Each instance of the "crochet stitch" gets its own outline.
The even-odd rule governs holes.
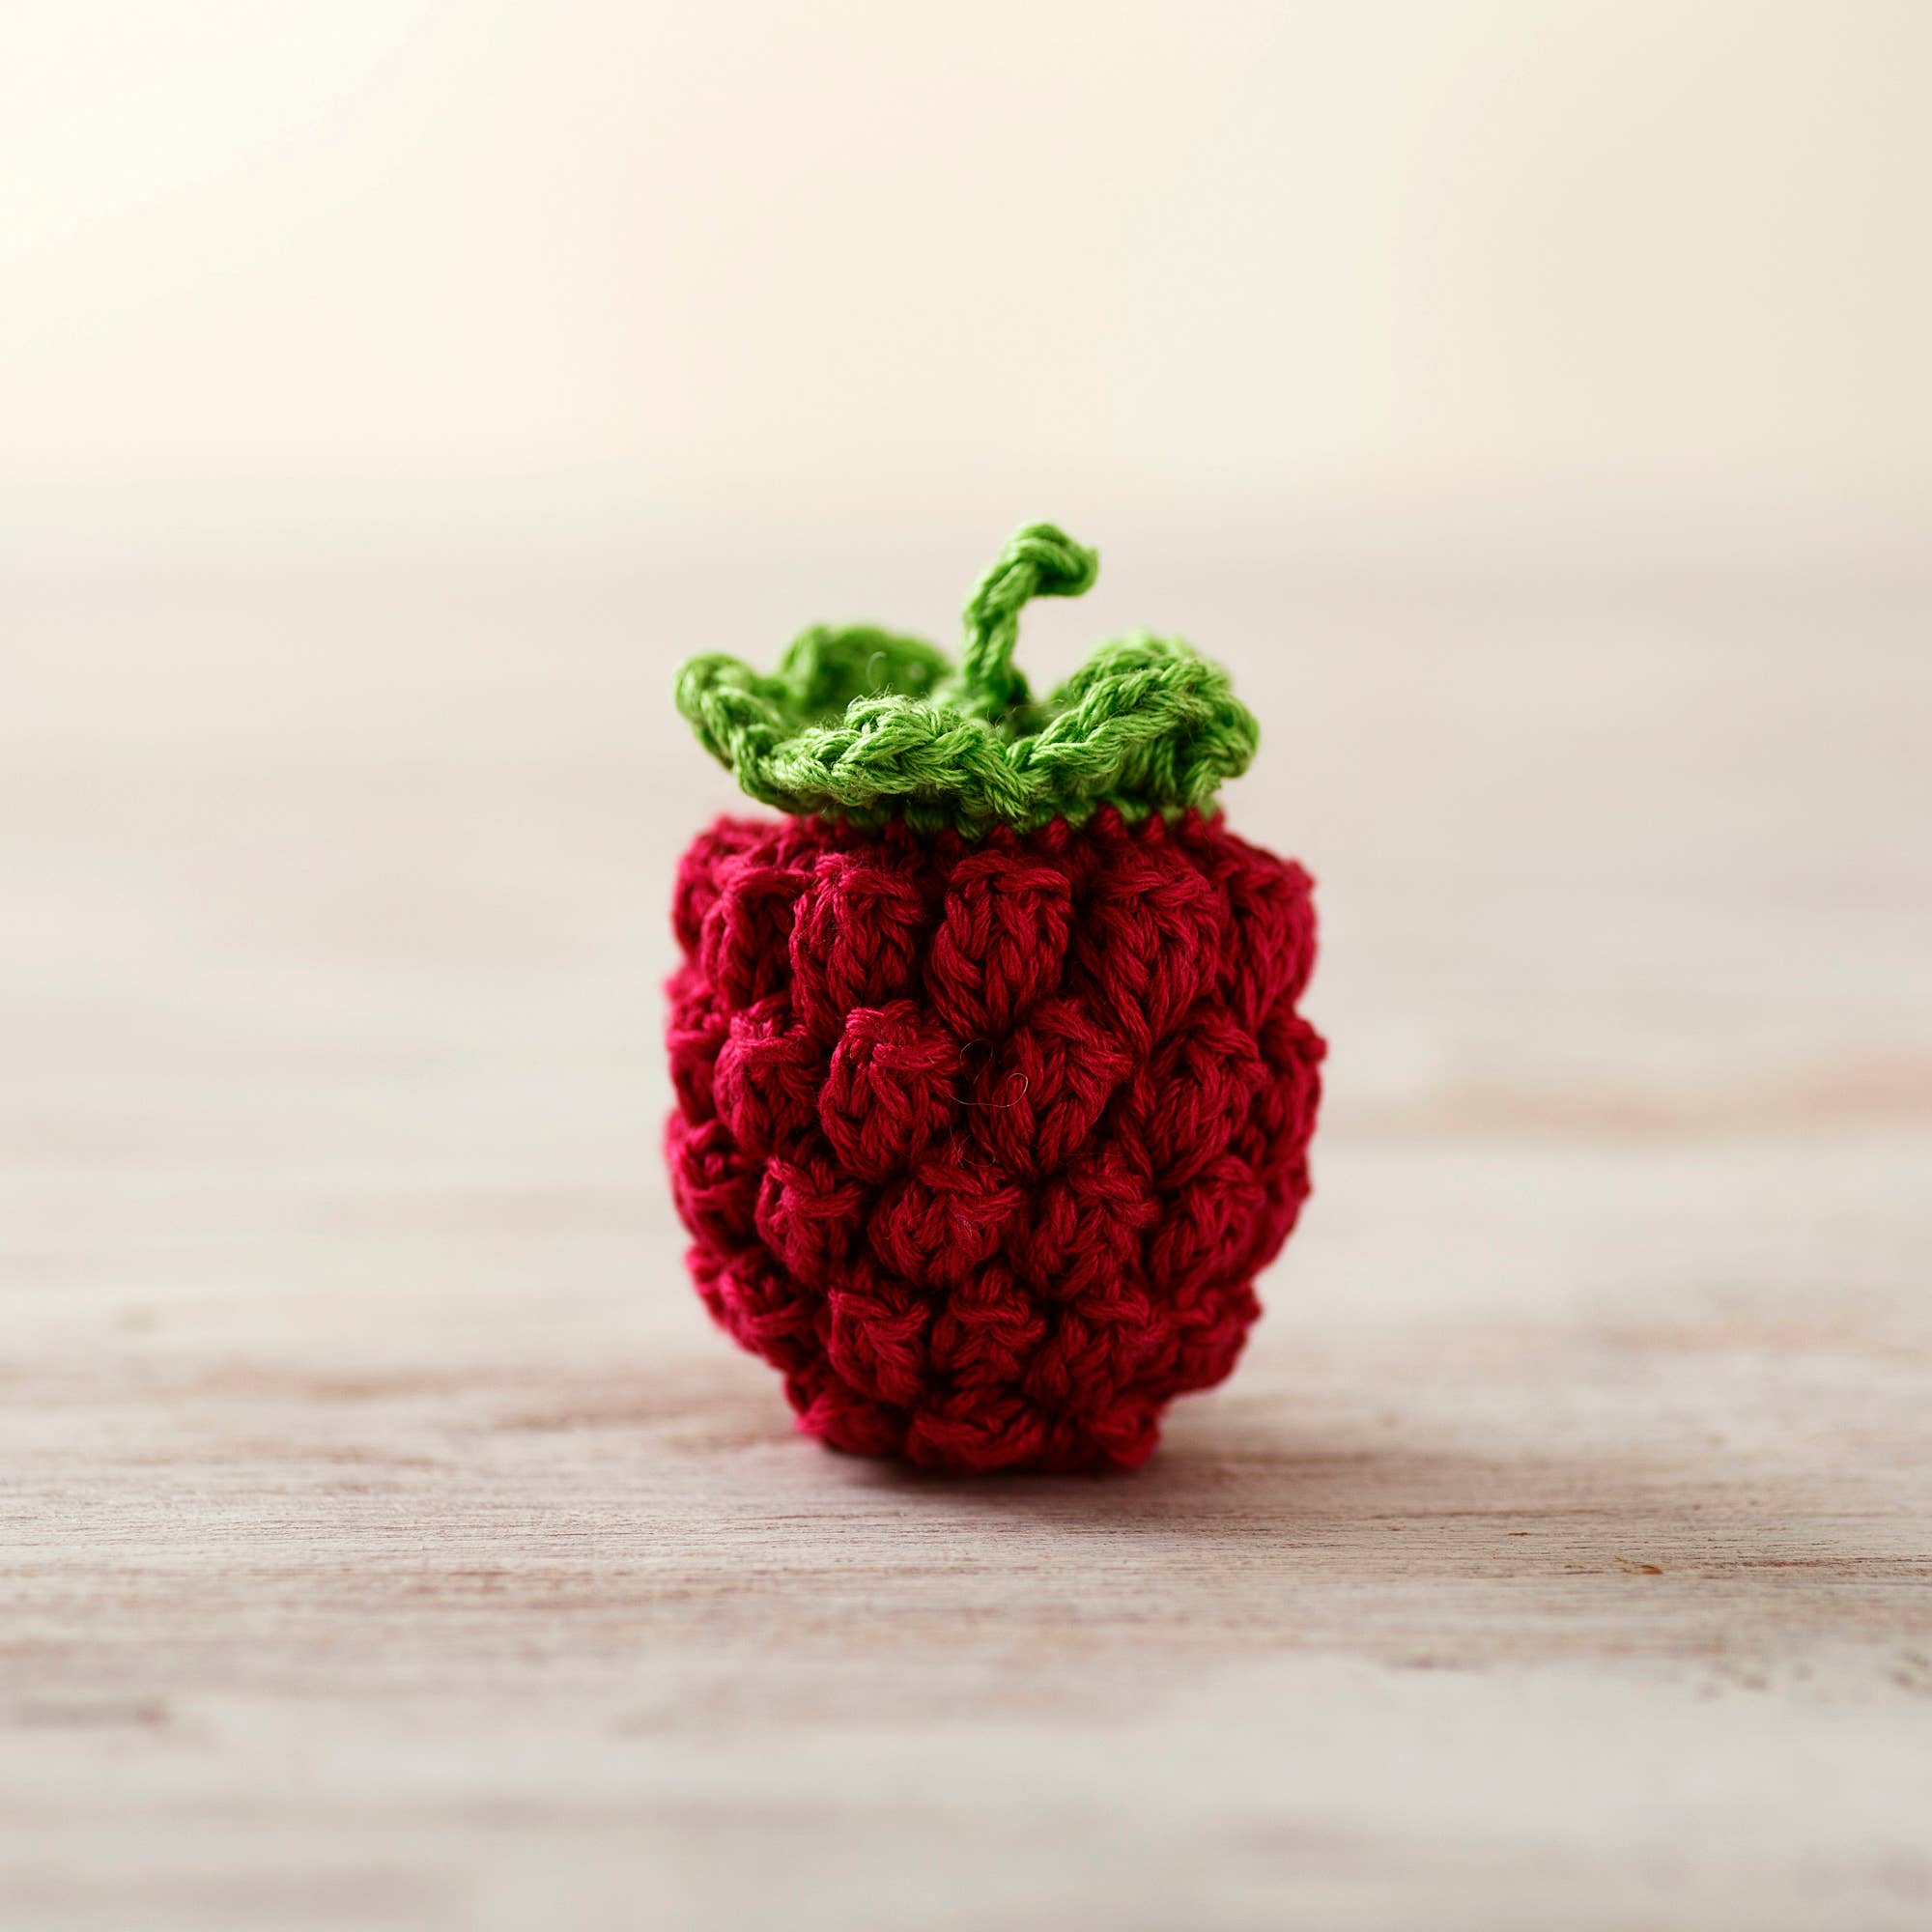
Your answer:
[[[952,827],[971,836],[1001,822],[1025,830],[1062,817],[1078,824],[1106,803],[1130,818],[1204,806],[1221,781],[1245,770],[1257,747],[1258,727],[1222,670],[1181,642],[1140,634],[1104,645],[1042,704],[1031,699],[1025,678],[1011,664],[1020,608],[1034,596],[1078,596],[1095,581],[1097,556],[1049,525],[1034,525],[1010,539],[967,606],[965,641],[956,670],[930,643],[867,627],[809,629],[789,647],[776,676],[760,676],[735,658],[713,653],[692,659],[678,675],[675,701],[705,746],[755,799],[794,813],[831,811],[870,824],[900,816],[920,830]]]
[[[673,913],[683,962],[671,982],[668,1044],[677,1101],[666,1146],[698,1292],[721,1326],[781,1371],[801,1427],[836,1447],[960,1471],[1134,1467],[1151,1453],[1166,1402],[1227,1376],[1259,1311],[1252,1282],[1284,1242],[1305,1199],[1323,1043],[1296,1008],[1315,957],[1315,927],[1307,873],[1237,838],[1191,797],[1255,731],[1219,672],[1179,645],[1158,646],[1162,675],[1185,661],[1196,690],[1218,690],[1210,727],[1162,700],[1121,710],[1122,694],[1176,687],[1135,683],[1111,645],[1087,667],[1107,702],[1084,713],[1079,676],[1038,708],[1010,661],[1018,608],[1033,594],[1072,594],[1093,582],[1094,555],[1043,525],[1020,533],[974,595],[958,671],[928,647],[867,631],[807,633],[775,681],[701,659],[679,678],[680,703],[754,793],[810,770],[836,775],[855,805],[841,815],[720,820],[684,857]],[[1055,764],[1008,755],[1081,717],[1056,743],[1087,750],[1085,794]],[[896,763],[879,750],[891,719],[949,719]],[[881,653],[909,687],[879,712],[867,666]],[[1038,820],[1042,791],[1018,781],[1053,772],[1060,810]],[[748,723],[747,694],[791,724]],[[997,769],[1020,787],[1003,794],[985,781]]]

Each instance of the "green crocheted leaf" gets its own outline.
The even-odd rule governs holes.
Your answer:
[[[1027,830],[1062,816],[1077,824],[1105,803],[1131,818],[1205,807],[1222,781],[1243,772],[1256,751],[1259,729],[1223,670],[1184,643],[1141,634],[1102,645],[1046,700],[1035,700],[1012,660],[1020,609],[1035,595],[1080,595],[1094,582],[1098,556],[1049,525],[1033,525],[1011,538],[967,605],[965,639],[958,667],[925,641],[867,627],[810,629],[793,642],[771,676],[721,653],[694,657],[678,673],[675,701],[702,743],[754,798],[792,813],[839,815],[869,825],[899,816],[921,831],[952,827],[972,838],[1002,824]]]

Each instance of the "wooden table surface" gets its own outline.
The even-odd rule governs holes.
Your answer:
[[[1170,554],[1122,539],[1094,599],[1029,619],[1027,661],[1064,671],[1088,638],[1143,619],[1222,656],[1265,724],[1262,765],[1227,798],[1238,826],[1317,871],[1325,948],[1309,1009],[1334,1040],[1313,1200],[1236,1378],[1179,1407],[1157,1461],[1136,1479],[942,1484],[831,1455],[791,1435],[773,1378],[710,1328],[685,1280],[657,1152],[668,880],[679,844],[730,792],[668,714],[668,668],[697,646],[771,655],[800,619],[855,614],[943,627],[986,543],[743,548],[425,526],[41,547],[14,555],[0,755],[0,1920],[10,1928],[787,1927],[1921,1927],[1932,1922],[1932,667],[1925,581],[1808,550],[1586,568]]]

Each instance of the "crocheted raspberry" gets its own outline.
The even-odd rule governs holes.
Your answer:
[[[684,963],[671,980],[669,1167],[698,1291],[721,1326],[781,1371],[800,1427],[838,1448],[958,1471],[1138,1466],[1152,1452],[1166,1403],[1227,1376],[1259,1311],[1252,1283],[1283,1244],[1305,1198],[1323,1042],[1296,1009],[1316,952],[1309,877],[1241,839],[1201,808],[1253,755],[1256,728],[1220,671],[1181,644],[1140,636],[1103,648],[1042,705],[1010,665],[1018,609],[1033,594],[1076,594],[1093,582],[1096,557],[1048,526],[1012,539],[970,603],[959,670],[927,644],[867,629],[807,632],[769,680],[724,657],[696,659],[679,675],[679,707],[750,791],[794,816],[720,820],[683,858],[673,916]]]

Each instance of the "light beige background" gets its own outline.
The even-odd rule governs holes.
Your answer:
[[[1932,1906],[1932,814],[1929,10],[1915,5],[1180,7],[14,4],[0,18],[0,1901],[9,1927],[555,1925],[1920,1927]],[[1230,664],[1266,739],[1230,811],[1320,875],[1325,951],[1310,1007],[1335,1043],[1313,1200],[1236,1380],[1179,1409],[1160,1459],[1131,1483],[922,1485],[792,1439],[771,1377],[710,1331],[684,1280],[657,1157],[667,892],[682,839],[733,794],[668,714],[669,668],[692,648],[769,658],[805,620],[864,615],[941,634],[1001,534],[1044,513],[1103,549],[1098,589],[1028,618],[1023,658],[1049,678],[1123,625],[1178,630]]]
[[[1640,0],[1372,0],[1362,7],[990,4],[951,10],[865,0],[698,7],[494,0],[200,0],[190,6],[15,0],[0,20],[0,96],[7,131],[0,239],[0,471],[15,481],[319,476],[422,483],[603,467],[681,498],[696,490],[999,484],[998,504],[1039,474],[1082,488],[1349,493],[1543,489],[1833,495],[1923,486],[1932,407],[1923,362],[1932,282],[1925,207],[1932,14],[1912,0],[1682,6]]]

